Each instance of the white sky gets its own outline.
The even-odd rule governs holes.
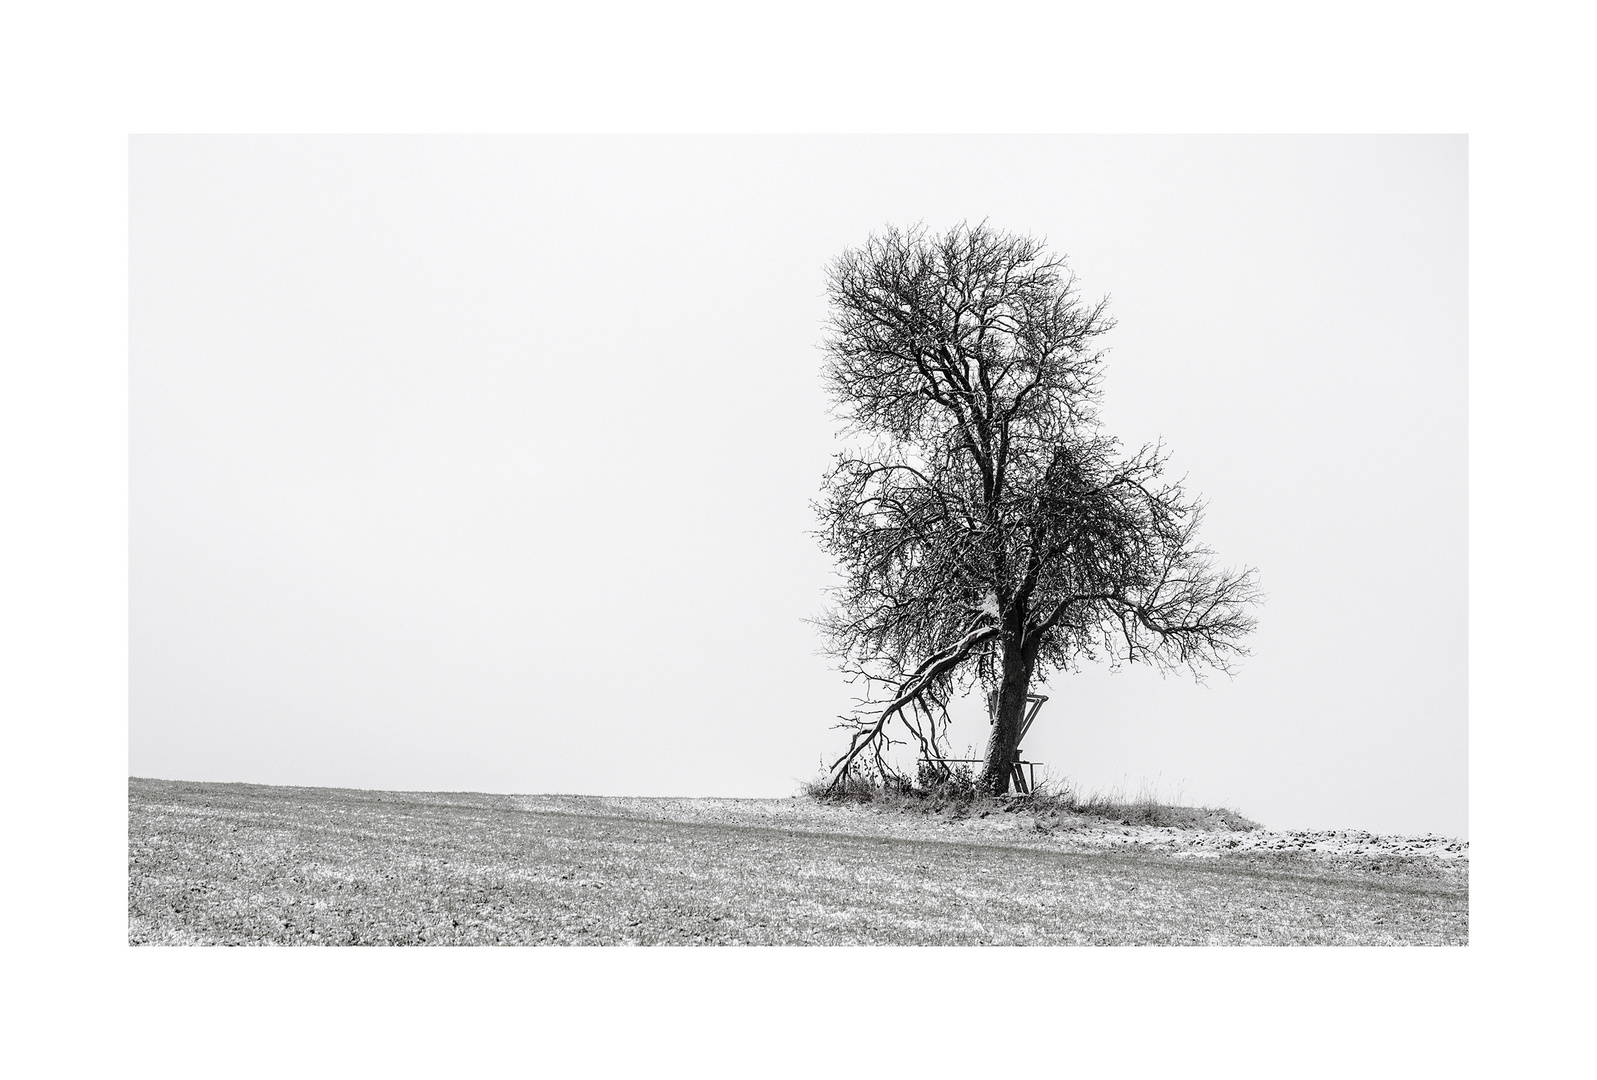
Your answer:
[[[746,796],[787,796],[840,747],[830,722],[851,700],[803,619],[819,610],[830,569],[807,533],[833,430],[818,383],[825,262],[887,222],[945,227],[965,217],[1042,235],[1069,257],[1087,295],[1112,294],[1115,317],[1105,411],[1109,429],[1132,444],[1161,437],[1210,507],[1206,537],[1225,561],[1255,565],[1268,595],[1249,660],[1203,687],[1138,671],[1057,676],[1026,753],[1086,789],[1156,785],[1165,796],[1231,805],[1269,825],[1467,833],[1466,146],[1464,138],[138,138],[131,143],[130,770],[133,775],[385,788]],[[967,713],[955,741],[980,746],[985,722]]]

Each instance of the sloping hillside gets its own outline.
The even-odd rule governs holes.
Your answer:
[[[1440,838],[1382,838],[1360,833],[1294,834],[1167,829],[998,813],[955,820],[788,800],[620,799],[354,791],[135,780],[129,786],[129,939],[143,944],[1465,944],[1468,931],[1467,846]]]

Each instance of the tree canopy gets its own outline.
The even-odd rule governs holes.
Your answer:
[[[990,792],[1006,790],[1024,701],[1034,681],[1098,658],[1191,670],[1227,669],[1254,623],[1249,611],[1258,598],[1253,571],[1222,570],[1198,537],[1202,506],[1179,482],[1165,479],[1166,454],[1158,445],[1127,453],[1100,429],[1102,338],[1113,326],[1105,301],[1084,302],[1063,258],[1049,253],[1041,241],[979,225],[956,226],[945,233],[888,228],[835,260],[827,276],[831,312],[824,375],[846,443],[823,481],[819,539],[836,561],[842,579],[820,624],[832,654],[866,687],[847,751],[833,765],[834,784],[867,752],[884,772],[895,719],[931,761],[944,761],[949,701],[978,684],[988,692],[993,724],[980,782]]]

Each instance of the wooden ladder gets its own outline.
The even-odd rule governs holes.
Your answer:
[[[1022,720],[1016,743],[1016,758],[1013,764],[1012,784],[1016,794],[1029,797],[1033,792],[1035,785],[1035,762],[1024,762],[1020,756],[1020,745],[1035,720],[1042,705],[1048,700],[1048,696],[1028,693],[1025,698],[1031,703]]]

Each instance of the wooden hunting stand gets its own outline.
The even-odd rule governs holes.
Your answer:
[[[1033,723],[1042,705],[1048,700],[1048,696],[1028,693],[1025,698],[1031,703],[1022,720],[1016,742],[1016,756],[1011,777],[1014,797],[1031,797],[1035,789],[1035,769],[1039,763],[1020,760],[1020,745]],[[940,759],[939,764],[982,764],[984,759]],[[930,759],[923,758],[928,764]]]

